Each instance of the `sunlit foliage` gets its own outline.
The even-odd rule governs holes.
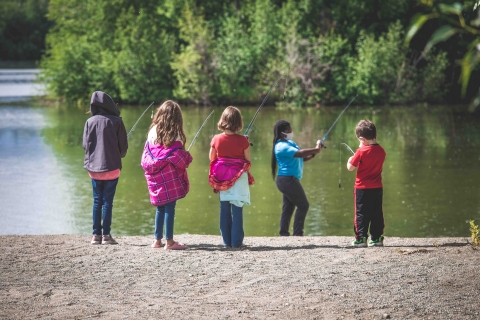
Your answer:
[[[181,0],[148,0],[139,2],[126,0],[51,0],[48,16],[55,24],[47,39],[47,53],[42,63],[44,79],[52,97],[74,100],[85,100],[94,89],[107,91],[124,101],[139,103],[170,98],[201,105],[228,103],[251,104],[260,101],[274,81],[284,73],[285,79],[271,95],[272,100],[290,107],[344,103],[359,93],[358,103],[393,104],[416,102],[443,102],[446,91],[446,76],[452,58],[438,50],[434,55],[419,58],[403,42],[405,28],[416,5],[407,0],[363,1],[299,0],[238,0],[229,2]]]

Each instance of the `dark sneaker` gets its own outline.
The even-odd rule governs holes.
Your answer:
[[[382,236],[377,239],[373,239],[368,242],[368,246],[371,247],[376,247],[383,246],[383,243],[384,237]]]
[[[110,245],[119,244],[110,236],[112,235],[103,235],[102,242],[102,244]]]
[[[98,245],[102,243],[102,237],[99,235],[93,235],[91,242],[92,245]]]
[[[357,247],[367,247],[367,238],[361,238],[357,239],[356,238],[353,242],[352,240],[352,246]]]

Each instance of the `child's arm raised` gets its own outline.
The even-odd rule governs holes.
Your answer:
[[[350,162],[352,160],[353,156],[352,156],[348,159],[347,164],[347,168],[349,171],[353,171],[358,167],[353,166]]]

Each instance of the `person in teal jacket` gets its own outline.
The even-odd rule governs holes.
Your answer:
[[[306,149],[302,149],[292,140],[293,136],[293,131],[289,122],[284,120],[280,120],[275,123],[271,163],[272,175],[276,182],[277,187],[283,195],[283,205],[280,223],[280,236],[289,236],[289,225],[296,206],[296,209],[293,228],[293,236],[303,236],[305,219],[309,208],[309,203],[303,188],[300,182],[303,174],[303,163],[310,160],[320,152],[323,146],[320,139],[315,148]]]

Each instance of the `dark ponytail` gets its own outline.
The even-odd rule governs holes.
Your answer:
[[[286,131],[290,126],[290,123],[284,120],[280,120],[275,123],[273,131],[274,134],[272,147],[271,164],[272,175],[273,179],[275,179],[277,166],[277,163],[275,155],[275,146],[276,142],[280,139],[285,140],[282,134],[282,132]]]

